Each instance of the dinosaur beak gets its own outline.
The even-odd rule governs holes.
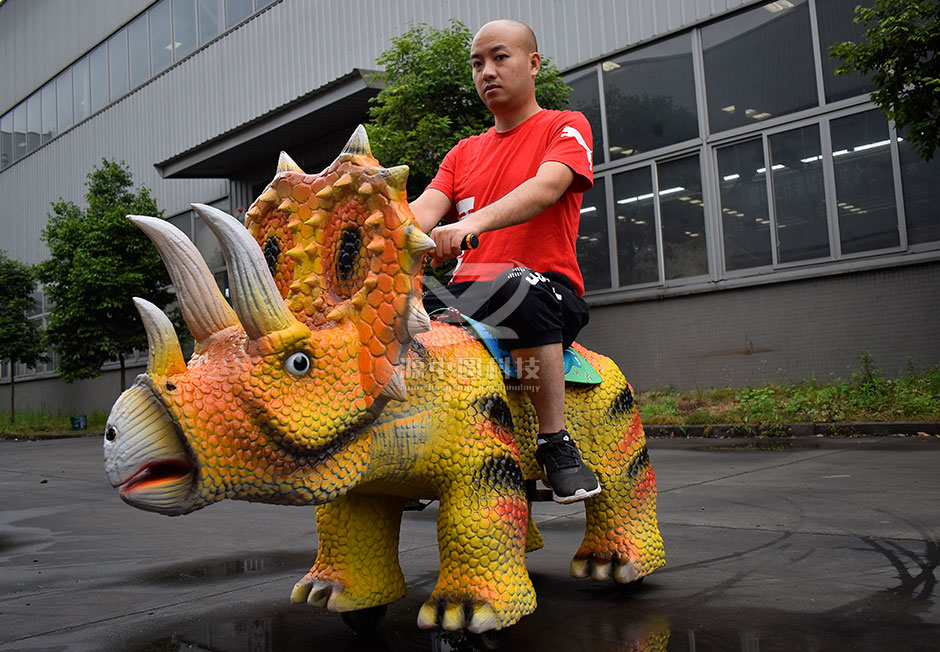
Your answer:
[[[272,333],[286,329],[298,322],[286,305],[277,288],[260,247],[246,228],[233,217],[218,209],[202,204],[193,204],[193,209],[207,224],[219,240],[228,269],[233,306],[238,318],[250,339],[256,340]]]
[[[149,348],[149,357],[147,373],[152,376],[168,376],[184,372],[186,368],[180,345],[173,326],[169,319],[158,307],[146,300],[135,297],[134,302],[140,314],[147,333]]]
[[[168,222],[157,218],[142,216],[128,216],[153,242],[164,262],[177,293],[183,316],[197,342],[202,342],[213,334],[238,323],[238,318],[221,293],[201,254],[183,232]]]

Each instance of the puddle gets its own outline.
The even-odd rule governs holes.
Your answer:
[[[306,551],[282,552],[247,558],[238,558],[203,560],[196,560],[192,563],[162,566],[157,571],[146,574],[140,578],[142,582],[155,583],[174,583],[210,579],[228,578],[257,572],[291,568],[300,569],[305,569],[315,557],[315,551],[305,550]]]

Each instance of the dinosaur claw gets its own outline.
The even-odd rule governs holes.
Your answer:
[[[427,603],[425,603],[418,612],[417,624],[420,629],[434,629],[437,625],[437,616],[435,606]]]
[[[294,604],[301,604],[307,601],[307,598],[311,590],[311,584],[302,581],[295,584],[291,592],[290,601]]]
[[[447,631],[456,631],[464,628],[465,624],[465,620],[463,604],[458,602],[450,605],[445,609],[441,622],[442,628]]]
[[[610,579],[612,572],[612,563],[597,563],[596,560],[592,567],[591,576],[595,581],[606,581]]]
[[[499,619],[494,609],[490,606],[485,604],[474,608],[473,615],[467,628],[471,633],[478,634],[487,631],[498,629],[500,625]]]
[[[571,577],[576,578],[585,578],[590,576],[590,570],[588,560],[584,559],[573,559],[570,564],[569,572]]]
[[[614,571],[614,579],[617,583],[624,584],[630,583],[635,581],[641,577],[640,573],[632,561],[628,561],[624,563],[618,563]]]
[[[309,595],[307,599],[307,603],[312,606],[322,607],[327,606],[333,592],[333,586],[329,584],[319,581],[314,581]]]

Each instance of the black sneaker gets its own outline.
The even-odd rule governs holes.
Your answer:
[[[539,435],[537,440],[536,459],[542,469],[546,484],[552,488],[554,500],[559,503],[566,504],[587,499],[600,493],[601,488],[593,472],[584,465],[577,447],[565,429],[552,435]]]

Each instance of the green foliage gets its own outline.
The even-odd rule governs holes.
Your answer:
[[[0,433],[29,439],[32,435],[42,434],[63,434],[72,432],[70,420],[74,413],[58,411],[53,412],[44,410],[22,410],[17,412],[16,425],[4,425]],[[87,424],[84,433],[100,435],[104,430],[108,416],[108,412],[95,412],[87,415]],[[0,423],[8,424],[7,411],[0,411]]]
[[[829,47],[830,56],[845,61],[835,73],[846,74],[854,70],[870,75],[876,89],[872,94],[872,101],[893,120],[921,158],[929,162],[940,143],[940,61],[935,55],[940,49],[940,3],[935,0],[874,0],[872,8],[856,7],[856,22],[867,26],[864,42],[845,42]]]
[[[31,267],[18,261],[7,259],[5,252],[0,252],[0,359],[8,359],[15,368],[15,362],[22,362],[32,367],[43,358],[42,351],[41,332],[37,320],[28,318],[27,313],[35,309],[35,301],[32,295],[36,288],[35,273]]]
[[[462,22],[452,20],[448,27],[438,29],[421,23],[392,40],[392,45],[378,57],[377,63],[385,69],[377,78],[385,84],[369,111],[371,122],[367,127],[373,152],[384,165],[407,164],[410,168],[408,187],[410,197],[417,197],[432,179],[445,154],[462,138],[481,133],[493,125],[492,115],[480,99],[473,84],[470,63],[470,46],[473,35]],[[543,58],[541,70],[536,79],[536,96],[541,107],[551,109],[567,108],[570,88],[562,81],[558,70],[547,58]]]
[[[161,260],[147,237],[126,218],[129,213],[163,217],[148,189],[143,187],[133,190],[132,174],[124,165],[103,159],[101,165],[87,176],[86,209],[62,200],[52,204],[53,212],[42,235],[50,251],[50,258],[39,266],[39,276],[53,305],[45,335],[47,345],[59,354],[58,372],[67,382],[99,376],[105,361],[117,359],[123,364],[124,356],[135,349],[146,349],[146,335],[132,300],[134,296],[145,298],[163,308],[173,297],[168,288],[170,281]],[[122,391],[126,384],[122,375]]]
[[[940,367],[919,374],[912,368],[901,378],[887,380],[866,351],[859,358],[859,367],[850,380],[837,380],[830,383],[821,383],[814,377],[804,383],[774,384],[737,390],[729,388],[708,391],[680,392],[672,390],[659,390],[637,394],[637,400],[644,424],[690,424],[739,423],[749,427],[756,425],[766,434],[773,424],[902,421],[940,421]]]

